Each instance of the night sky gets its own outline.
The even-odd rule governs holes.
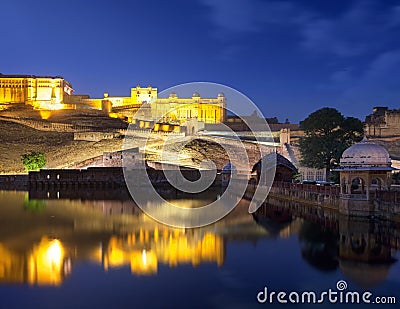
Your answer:
[[[161,90],[182,83],[197,81],[208,81],[221,83],[241,91],[257,104],[266,117],[277,116],[282,122],[286,118],[297,123],[319,107],[330,106],[337,108],[346,116],[356,116],[363,120],[374,106],[399,107],[400,91],[400,1],[381,0],[369,1],[340,1],[308,0],[284,1],[236,0],[101,1],[23,1],[15,0],[0,2],[0,72],[8,74],[62,75],[71,83],[76,92],[100,98],[105,90],[112,95],[130,96],[130,88],[137,85],[157,87]]]

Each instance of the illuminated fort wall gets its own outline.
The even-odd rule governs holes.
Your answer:
[[[220,123],[225,121],[225,114],[226,100],[224,94],[218,94],[218,98],[202,98],[198,93],[194,93],[191,98],[179,98],[175,93],[171,93],[168,98],[159,98],[151,104],[153,118],[160,119],[164,119],[167,121],[176,121],[182,123],[188,119],[195,118],[205,123]]]
[[[194,93],[192,97],[186,98],[179,98],[176,93],[171,93],[168,98],[158,98],[158,93],[157,89],[150,86],[145,88],[138,86],[131,89],[131,97],[111,96],[106,92],[103,99],[92,99],[88,98],[80,99],[81,104],[108,112],[111,117],[129,117],[129,113],[134,114],[140,109],[140,113],[134,116],[139,119],[152,119],[161,122],[173,122],[181,124],[185,123],[189,119],[196,118],[202,122],[211,124],[224,122],[226,118],[225,108],[226,108],[226,97],[221,93],[215,98],[202,98],[198,93]]]
[[[0,104],[22,103],[29,104],[38,109],[60,109],[67,106],[61,105],[66,97],[72,94],[73,90],[71,86],[64,78],[57,76],[53,77],[49,76],[19,75],[6,75],[0,74]]]
[[[106,112],[112,117],[130,118],[126,116],[135,113],[140,109],[141,115],[135,115],[139,118],[147,119],[151,118],[163,122],[173,122],[182,124],[189,119],[197,118],[199,121],[210,124],[224,122],[226,117],[225,113],[226,101],[225,96],[221,93],[215,98],[202,98],[198,93],[194,93],[192,97],[184,98],[179,98],[176,93],[171,93],[168,98],[158,98],[158,89],[150,86],[146,87],[142,87],[138,86],[131,89],[131,95],[127,97],[121,96],[110,96],[106,92],[103,98],[91,98],[87,95],[72,95],[73,90],[69,82],[59,76],[10,75],[6,75],[0,74],[0,104],[4,104],[23,103],[31,105],[36,109],[47,110],[52,110],[76,108],[90,108],[102,110]]]
[[[140,85],[136,86],[138,87],[132,88],[131,89],[131,104],[136,104],[151,103],[157,100],[158,96],[158,93],[157,88],[152,88],[154,87],[149,86],[146,88],[140,87]]]
[[[91,98],[84,96],[74,95],[70,97],[70,102],[83,107],[88,107],[96,109],[101,109],[112,117],[131,118],[134,114],[137,119],[155,120],[160,122],[184,124],[188,119],[198,118],[196,120],[206,123],[220,123],[225,121],[226,117],[226,97],[221,93],[215,98],[202,98],[197,92],[188,98],[179,98],[176,93],[171,93],[168,98],[159,98],[157,89],[150,86],[146,87],[137,86],[131,89],[131,97],[117,96],[110,96],[106,91],[103,98]],[[136,114],[139,110],[140,114]]]

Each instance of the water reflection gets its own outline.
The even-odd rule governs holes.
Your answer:
[[[201,263],[215,263],[218,265],[222,265],[224,258],[224,248],[223,241],[221,237],[209,232],[202,234],[195,231],[192,233],[188,233],[178,230],[159,229],[156,227],[150,231],[141,229],[137,232],[121,237],[112,236],[104,254],[103,265],[106,270],[110,267],[119,267],[125,265],[130,265],[132,274],[144,275],[157,273],[158,263],[166,264],[172,267],[181,264],[191,264],[195,266]]]
[[[392,249],[398,249],[398,246],[391,247],[391,240],[395,240],[395,243],[398,243],[398,237],[394,237],[387,232],[385,236],[385,225],[371,220],[364,220],[356,218],[341,218],[339,221],[339,260],[340,258],[339,266],[344,275],[356,283],[363,288],[368,288],[376,286],[385,281],[392,263],[396,261],[392,256]]]
[[[266,206],[253,213],[254,220],[266,230],[268,234],[274,237],[287,238],[292,234],[297,232],[300,224],[301,224],[301,220],[296,219],[288,209],[282,208],[278,208],[271,206]]]
[[[302,258],[312,267],[322,272],[333,272],[339,269],[342,274],[361,288],[371,288],[384,282],[393,263],[398,261],[393,257],[399,251],[400,239],[400,232],[393,222],[381,221],[366,218],[343,216],[329,209],[318,208],[297,203],[269,198],[269,202],[257,214],[256,221],[260,221],[260,217],[264,218],[264,223],[268,219],[273,227],[280,226],[279,235],[284,231],[290,230],[291,235],[297,235],[300,245]],[[286,224],[290,221],[289,226]]]
[[[312,266],[321,271],[333,271],[337,269],[338,265],[338,250],[337,235],[334,231],[328,230],[315,223],[307,222],[303,222],[299,231],[299,239],[302,257]]]
[[[29,192],[10,192],[0,191],[0,281],[7,283],[26,283],[30,285],[51,285],[60,286],[64,279],[74,273],[75,264],[90,262],[109,272],[119,268],[129,268],[133,276],[156,276],[161,264],[171,268],[187,265],[197,266],[207,264],[223,267],[229,254],[240,254],[227,250],[228,245],[243,242],[257,243],[269,239],[279,242],[297,238],[299,253],[304,262],[317,272],[330,273],[338,272],[358,286],[364,288],[376,286],[385,281],[390,269],[396,262],[395,258],[399,247],[400,232],[395,223],[339,216],[335,211],[270,198],[267,203],[251,216],[248,212],[249,201],[241,200],[238,207],[222,220],[212,225],[195,229],[175,229],[157,223],[143,214],[124,190],[102,192]],[[179,196],[178,204],[185,202],[185,197]],[[292,258],[281,254],[283,260]],[[264,263],[260,260],[254,263]]]
[[[65,255],[65,251],[61,242],[57,239],[49,239],[44,235],[38,244],[34,244],[32,248],[26,252],[18,252],[9,250],[4,244],[0,243],[0,280],[4,282],[21,282],[33,285],[60,285],[65,277],[71,272],[71,260]]]

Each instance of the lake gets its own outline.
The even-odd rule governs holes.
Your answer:
[[[263,306],[278,307],[277,293],[286,292],[286,301],[296,301],[296,293],[314,292],[319,300],[324,291],[373,293],[369,300],[376,301],[376,297],[394,296],[400,302],[400,268],[399,263],[400,223],[341,216],[333,211],[270,198],[255,214],[248,214],[249,201],[243,199],[229,215],[212,225],[193,229],[172,228],[158,223],[146,216],[130,198],[127,192],[122,189],[104,192],[34,192],[0,191],[0,308],[174,308],[243,308],[260,307],[258,300],[266,300]],[[192,198],[172,193],[170,198],[180,205],[198,205],[203,197]],[[322,304],[331,305],[325,297]],[[348,286],[339,288],[338,281]],[[307,303],[300,305],[305,308],[311,306]]]

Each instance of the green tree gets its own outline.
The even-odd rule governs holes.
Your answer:
[[[300,139],[299,144],[300,152],[302,157],[301,162],[303,166],[322,169],[324,167],[327,171],[327,176],[330,177],[330,170],[340,159],[340,157],[344,150],[356,142],[361,141],[363,134],[363,124],[359,119],[352,117],[344,117],[340,112],[333,108],[325,107],[312,113],[304,120],[300,122],[300,128],[305,131],[305,136]]]
[[[44,154],[39,152],[31,152],[26,154],[21,155],[21,160],[24,167],[26,171],[33,171],[38,170],[46,166],[46,158]]]

